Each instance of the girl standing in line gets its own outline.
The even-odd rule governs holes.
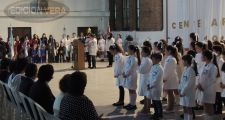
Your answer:
[[[197,65],[194,63],[193,65],[193,58],[192,56],[187,54],[188,55],[186,55],[182,57],[183,63],[185,67],[185,68],[181,77],[181,80],[179,86],[180,101],[180,105],[183,106],[184,112],[184,120],[193,120],[193,112],[192,108],[195,107],[195,96],[192,94],[196,92],[196,89],[195,84],[197,73]]]
[[[123,76],[125,80],[125,84],[124,85],[129,91],[130,101],[128,105],[124,106],[125,109],[130,110],[135,110],[137,109],[136,104],[136,100],[137,96],[136,92],[137,86],[137,73],[138,65],[142,64],[141,63],[140,54],[139,48],[137,46],[133,45],[129,45],[128,49],[128,53],[129,55],[124,64],[123,72]]]
[[[174,108],[175,99],[175,95],[179,94],[178,93],[178,83],[179,85],[178,78],[177,70],[178,60],[179,62],[177,50],[175,47],[169,45],[166,49],[166,55],[168,56],[165,61],[164,70],[163,80],[164,82],[164,89],[166,92],[168,96],[168,105],[166,111],[167,112],[173,112]]]
[[[142,47],[142,50],[141,55],[142,53],[141,65],[139,67],[140,78],[139,85],[139,96],[144,96],[144,106],[142,110],[139,112],[146,114],[150,113],[150,106],[151,100],[147,100],[146,98],[147,94],[147,86],[146,86],[148,79],[149,81],[150,76],[150,72],[152,65],[152,60],[150,59],[151,49],[150,51],[149,47]]]
[[[110,52],[114,57],[115,64],[114,69],[114,77],[116,80],[116,86],[120,87],[119,88],[119,98],[118,102],[114,103],[113,102],[113,106],[123,106],[124,104],[124,98],[125,94],[124,96],[125,93],[123,85],[124,87],[124,81],[122,73],[123,73],[124,58],[122,54],[122,50],[121,47],[116,44],[112,45],[109,48]]]
[[[201,91],[203,95],[201,101],[204,107],[205,117],[206,120],[212,120],[215,118],[214,113],[214,107],[216,96],[216,82],[218,77],[220,76],[218,67],[216,59],[216,56],[213,56],[213,53],[209,50],[205,50],[202,54],[203,57],[202,58],[205,63],[199,77],[199,83],[197,84],[197,88]]]

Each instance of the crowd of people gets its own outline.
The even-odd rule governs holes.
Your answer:
[[[225,103],[225,46],[224,41],[200,41],[196,32],[190,34],[190,44],[188,50],[184,49],[183,44],[183,39],[177,36],[170,46],[167,41],[162,39],[151,44],[149,41],[144,41],[141,47],[137,45],[132,36],[127,36],[125,46],[123,43],[120,34],[115,42],[112,33],[108,33],[106,42],[102,35],[98,41],[94,34],[89,34],[82,40],[86,48],[87,59],[89,63],[89,68],[96,68],[96,62],[97,48],[102,53],[107,52],[107,55],[109,63],[108,67],[112,67],[114,61],[114,77],[119,90],[119,100],[111,105],[116,106],[121,106],[128,111],[137,109],[137,94],[136,92],[138,88],[138,95],[144,97],[141,102],[145,106],[137,113],[144,114],[149,114],[151,105],[154,109],[154,113],[151,117],[154,119],[159,119],[163,118],[163,113],[167,114],[175,112],[175,102],[183,107],[183,114],[180,116],[186,120],[194,120],[196,110],[204,110],[204,116],[206,120],[217,120],[222,113],[223,109],[222,103]],[[4,81],[11,88],[19,91],[30,97],[44,108],[48,112],[57,116],[63,120],[83,119],[88,120],[102,119],[98,115],[92,102],[84,93],[87,82],[86,74],[82,72],[76,72],[66,75],[61,79],[59,84],[61,92],[56,98],[52,93],[48,83],[53,78],[54,70],[53,65],[42,65],[38,70],[36,65],[25,58],[18,57],[16,60],[10,60],[6,58],[6,51],[4,47],[0,46],[0,61],[0,80]],[[129,103],[125,106],[125,89],[129,90]],[[167,100],[167,105],[164,111],[162,105],[162,100]],[[35,82],[36,76],[38,80]],[[140,79],[137,78],[140,74]],[[139,81],[139,87],[137,83]]]
[[[137,110],[136,101],[137,95],[136,91],[138,87],[138,95],[143,96],[143,100],[139,102],[145,105],[139,113],[144,114],[150,114],[150,107],[153,106],[155,112],[152,116],[152,118],[157,119],[163,118],[163,113],[173,113],[175,109],[175,103],[177,103],[183,107],[183,113],[180,117],[186,120],[191,120],[195,118],[195,110],[204,110],[204,120],[219,120],[221,116],[223,109],[222,103],[225,103],[225,98],[224,94],[225,90],[225,70],[224,72],[225,64],[225,52],[224,41],[200,41],[197,33],[190,33],[190,46],[188,50],[184,49],[183,44],[183,40],[181,37],[177,36],[170,46],[167,41],[162,39],[151,44],[148,40],[144,42],[140,50],[138,46],[131,44],[128,46],[127,53],[116,43],[108,49],[114,57],[115,64],[114,71],[114,76],[116,80],[116,84],[119,89],[119,98],[118,102],[114,103],[113,106],[123,106],[128,110]],[[129,92],[129,104],[124,106],[124,89],[125,87]],[[165,110],[162,109],[162,100],[167,102],[167,106]],[[138,80],[138,73],[140,75],[140,79]],[[137,86],[137,81],[139,81],[139,86]],[[128,39],[132,39],[132,37],[128,37]]]
[[[43,33],[41,38],[36,34],[35,33],[31,39],[27,36],[15,36],[11,42],[10,39],[6,40],[4,40],[0,35],[0,42],[5,48],[7,57],[11,59],[23,58],[27,58],[30,62],[35,63],[39,63],[70,62],[74,60],[74,58],[75,54],[73,48],[73,43],[75,40],[79,40],[84,46],[85,55],[86,55],[85,59],[88,63],[88,68],[96,68],[96,57],[99,57],[101,61],[104,61],[106,56],[107,56],[109,60],[109,64],[108,67],[112,67],[113,59],[113,57],[109,51],[109,47],[115,43],[115,42],[120,45],[123,46],[122,36],[119,33],[115,39],[112,34],[112,33],[96,35],[92,33],[87,33],[85,36],[82,32],[78,37],[76,33],[72,33],[72,37],[69,36],[71,35],[63,35],[63,38],[60,40],[55,40],[53,36],[49,34],[49,38],[45,33]]]

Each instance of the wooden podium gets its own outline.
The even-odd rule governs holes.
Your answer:
[[[84,70],[85,68],[85,57],[84,48],[84,44],[82,43],[78,40],[74,40],[72,44],[73,46],[74,58],[75,56],[74,61],[74,67],[72,67],[76,70]]]

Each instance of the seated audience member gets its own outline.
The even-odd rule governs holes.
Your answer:
[[[36,79],[37,72],[37,68],[36,64],[30,63],[29,63],[26,68],[25,72],[25,76],[22,76],[19,90],[20,92],[27,96],[29,96],[29,92],[31,88],[34,83],[35,77]]]
[[[25,58],[20,58],[22,59],[17,59],[15,64],[15,68],[13,72],[9,77],[8,82],[9,87],[15,90],[19,90],[21,79],[22,76],[25,76],[22,74],[24,74],[26,67],[28,63],[28,60]]]
[[[83,72],[75,72],[71,74],[71,78],[68,82],[68,94],[66,94],[63,98],[61,102],[59,114],[59,118],[63,120],[98,120],[100,119],[92,102],[88,97],[84,95],[84,91],[87,83],[87,77],[85,73]]]
[[[0,80],[5,83],[7,83],[8,78],[10,74],[9,70],[9,66],[10,62],[9,60],[2,60],[0,63]]]
[[[67,92],[67,88],[68,90],[67,86],[67,82],[70,78],[70,74],[65,75],[62,79],[61,79],[59,83],[59,87],[61,91],[59,95],[56,97],[53,107],[54,112],[54,116],[58,116],[59,114],[60,107],[61,101],[64,96]]]
[[[53,104],[55,100],[55,98],[48,84],[51,80],[53,78],[54,70],[52,65],[44,65],[40,67],[38,73],[38,78],[37,82],[35,82],[31,88],[31,89],[29,93],[30,98],[32,99],[45,109],[48,113],[53,114]]]

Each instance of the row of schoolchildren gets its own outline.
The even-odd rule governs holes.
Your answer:
[[[116,84],[119,88],[119,101],[113,104],[115,106],[124,106],[124,88],[129,89],[129,104],[123,107],[128,110],[137,110],[136,103],[137,94],[136,93],[138,77],[138,71],[140,75],[140,81],[138,94],[144,97],[144,106],[140,113],[150,113],[150,106],[152,101],[155,113],[152,117],[158,119],[163,117],[163,110],[161,101],[161,97],[167,96],[168,100],[167,107],[165,111],[167,113],[174,112],[174,108],[177,98],[180,98],[179,104],[184,107],[184,114],[181,116],[186,120],[192,120],[195,116],[194,107],[196,107],[196,103],[203,106],[205,115],[205,119],[219,119],[217,114],[222,114],[222,101],[225,101],[223,98],[225,94],[221,94],[221,93],[225,87],[225,77],[225,66],[222,56],[223,53],[225,59],[225,52],[223,52],[222,42],[214,42],[214,44],[199,42],[198,37],[196,33],[190,33],[190,49],[184,56],[184,51],[181,37],[176,37],[172,45],[168,45],[163,39],[158,42],[154,42],[153,51],[151,45],[148,41],[144,42],[140,52],[138,47],[134,45],[129,45],[128,50],[128,57],[123,56],[123,52],[119,45],[117,44],[110,46],[110,51],[114,56],[115,65],[114,70],[114,76],[116,79]]]

